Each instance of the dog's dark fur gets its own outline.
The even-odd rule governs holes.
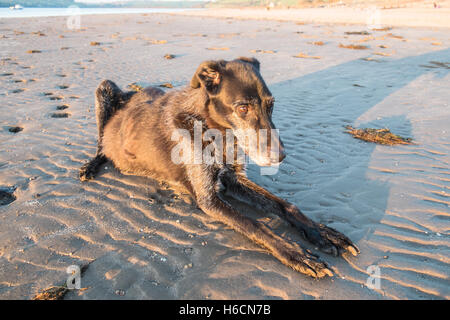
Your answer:
[[[335,255],[347,250],[356,255],[359,251],[347,237],[332,229],[309,219],[295,206],[279,198],[246,178],[243,165],[234,164],[176,164],[171,161],[171,151],[176,143],[171,139],[173,131],[180,128],[192,131],[193,120],[202,120],[206,128],[213,128],[222,131],[238,128],[266,129],[275,128],[271,120],[272,114],[273,98],[259,72],[259,62],[253,58],[241,58],[231,61],[206,61],[199,66],[188,87],[165,94],[161,89],[150,87],[136,93],[124,93],[111,81],[103,81],[96,90],[96,113],[98,129],[98,149],[95,158],[81,168],[80,180],[93,179],[101,164],[110,159],[120,171],[148,176],[181,185],[190,192],[200,208],[208,215],[224,223],[270,251],[280,261],[298,271],[318,278],[333,274],[316,256],[303,250],[295,243],[290,242],[275,234],[263,224],[242,215],[224,198],[224,194],[230,195],[261,210],[277,214],[296,227],[303,237],[325,252]],[[277,139],[272,146],[278,148],[279,157],[271,162],[281,162],[285,156],[281,140]]]

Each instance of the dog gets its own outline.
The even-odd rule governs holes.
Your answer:
[[[296,206],[274,195],[247,178],[245,174],[245,165],[233,161],[209,163],[175,163],[171,157],[176,143],[173,139],[174,132],[181,129],[192,134],[196,123],[202,123],[202,130],[213,129],[222,133],[229,131],[236,132],[240,129],[252,129],[258,132],[264,129],[272,133],[275,128],[272,119],[274,99],[260,73],[260,62],[254,58],[241,57],[231,61],[205,61],[200,64],[187,87],[166,93],[159,88],[149,87],[137,92],[123,92],[111,81],[103,80],[95,92],[96,121],[98,128],[98,144],[96,156],[80,168],[80,178],[83,182],[94,178],[102,164],[109,160],[122,172],[146,176],[184,187],[192,196],[199,208],[207,215],[225,224],[266,249],[281,262],[299,272],[318,278],[334,275],[327,265],[316,255],[277,235],[264,224],[243,215],[225,199],[225,193],[262,211],[274,213],[286,220],[299,231],[300,235],[324,252],[337,256],[345,250],[356,256],[360,251],[349,238],[334,229],[313,221],[302,213]],[[285,157],[284,146],[279,136],[272,134],[270,146],[271,152],[252,160],[261,165],[279,164]],[[249,153],[249,149],[235,138],[233,146]]]

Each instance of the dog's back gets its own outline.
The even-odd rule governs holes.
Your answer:
[[[180,180],[181,170],[170,159],[169,145],[173,143],[170,138],[172,134],[171,121],[171,112],[166,108],[168,100],[176,99],[180,92],[176,91],[165,94],[160,88],[149,87],[132,95],[129,99],[124,101],[124,106],[113,115],[105,127],[102,141],[103,153],[120,171],[149,176],[158,179],[168,180],[174,182]],[[180,106],[182,104],[174,104]]]

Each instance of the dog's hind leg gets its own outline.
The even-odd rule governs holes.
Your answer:
[[[94,178],[101,165],[105,163],[107,159],[102,153],[103,134],[104,128],[107,123],[114,114],[118,110],[123,106],[122,99],[123,92],[118,88],[116,84],[108,80],[103,80],[97,88],[95,94],[95,103],[96,119],[98,130],[98,138],[97,151],[95,157],[87,163],[82,166],[79,173],[79,177],[81,181],[86,181]]]

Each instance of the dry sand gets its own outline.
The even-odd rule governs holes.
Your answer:
[[[361,6],[356,5],[320,8],[284,9],[248,8],[222,8],[203,10],[195,10],[187,12],[181,12],[175,13],[181,15],[243,19],[258,19],[315,23],[359,24],[398,26],[419,27],[450,27],[450,0],[443,1],[429,1],[401,4],[401,7],[386,7],[381,3],[370,5],[365,4]],[[440,8],[434,8],[432,3],[437,3]]]
[[[160,14],[82,16],[80,31],[67,30],[64,17],[0,20],[1,39],[0,108],[0,190],[14,190],[16,201],[0,207],[0,299],[29,299],[47,287],[64,283],[68,265],[91,263],[82,279],[83,291],[69,292],[66,299],[245,299],[449,299],[450,231],[450,99],[449,82],[450,42],[448,28],[394,28],[388,31],[372,31],[361,25],[298,24],[291,22],[221,19]],[[97,180],[81,184],[77,178],[79,167],[95,153],[96,143],[93,90],[102,79],[112,79],[123,88],[135,81],[155,85],[171,82],[174,90],[186,84],[201,61],[207,59],[232,59],[238,56],[256,56],[261,62],[263,75],[277,100],[274,117],[289,154],[276,176],[260,176],[253,166],[248,174],[255,181],[299,206],[309,216],[343,232],[361,248],[361,256],[336,258],[321,254],[334,270],[335,277],[317,281],[289,269],[245,238],[204,215],[186,195],[179,195],[143,177],[122,175],[107,163]],[[380,146],[358,140],[345,133],[345,125],[357,127],[388,127],[394,133],[413,138],[416,145]],[[259,217],[279,233],[312,249],[283,221],[268,212]],[[381,272],[381,288],[373,290],[366,286],[367,267],[377,265]],[[368,45],[366,50],[340,49],[339,44]],[[371,35],[348,35],[344,32],[365,31]],[[17,126],[24,129],[13,134],[8,128]],[[165,54],[175,54],[175,59],[164,59]]]

